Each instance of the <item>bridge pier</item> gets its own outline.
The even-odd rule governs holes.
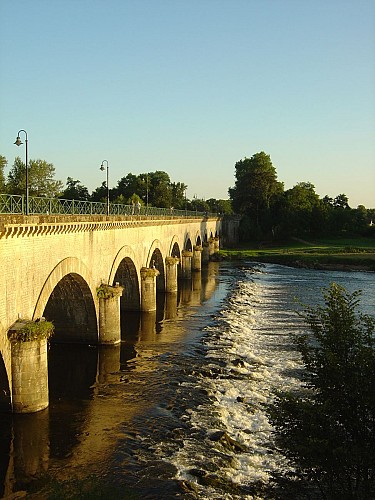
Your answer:
[[[203,247],[199,245],[200,246],[195,246],[193,247],[192,266],[192,271],[201,271],[202,263],[202,255]]]
[[[142,267],[140,271],[141,279],[141,311],[145,312],[156,311],[156,278],[159,274],[159,271],[155,268],[150,268]]]
[[[212,237],[210,237],[208,242],[209,244],[209,256],[211,257],[215,252],[215,239]]]
[[[182,278],[185,279],[191,279],[192,263],[193,252],[188,250],[184,250],[181,252],[182,258]]]
[[[167,256],[165,259],[166,269],[166,292],[171,293],[177,292],[178,288],[178,271],[177,266],[180,260],[178,257]]]
[[[47,348],[48,336],[38,336],[38,324],[31,321],[19,321],[8,331],[8,337],[11,343],[11,361],[12,383],[12,411],[15,413],[32,413],[45,409],[49,404],[48,373],[48,363]],[[33,326],[33,334],[26,337],[23,333],[29,324]]]
[[[203,264],[207,264],[209,261],[209,255],[210,257],[209,250],[209,243],[210,242],[206,241],[204,242],[203,243],[201,260]]]
[[[217,235],[214,239],[214,253],[218,253],[220,249],[220,240],[218,236]]]
[[[103,283],[97,290],[97,295],[99,299],[99,344],[116,344],[121,342],[120,306],[120,298],[124,289],[117,284],[114,287]]]

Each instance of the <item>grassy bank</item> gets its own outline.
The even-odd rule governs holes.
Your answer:
[[[350,239],[322,239],[315,241],[293,240],[286,243],[275,244],[266,242],[255,245],[250,244],[233,249],[222,249],[219,253],[219,259],[228,260],[241,260],[246,259],[261,262],[277,263],[297,267],[303,267],[319,269],[335,269],[375,271],[375,240],[368,238],[352,238]]]

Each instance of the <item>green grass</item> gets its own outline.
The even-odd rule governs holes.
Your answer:
[[[321,239],[314,241],[291,240],[291,241],[281,244],[262,243],[257,245],[243,245],[235,249],[224,249],[219,251],[219,258],[227,260],[234,260],[249,259],[262,262],[270,262],[303,267],[324,268],[334,267],[339,268],[357,269],[361,268],[366,270],[375,271],[375,240],[368,238],[342,238],[338,239]]]

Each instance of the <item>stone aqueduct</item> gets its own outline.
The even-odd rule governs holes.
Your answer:
[[[177,293],[178,277],[189,279],[192,273],[199,271],[211,254],[218,250],[221,227],[221,218],[193,217],[185,218],[171,217],[167,218],[111,216],[7,216],[0,217],[0,261],[2,281],[0,296],[0,408],[21,412],[37,411],[48,405],[48,377],[47,356],[39,345],[36,352],[18,355],[19,345],[9,340],[9,332],[26,322],[35,322],[44,317],[55,325],[55,342],[115,343],[121,341],[120,318],[128,310],[153,311],[156,307],[157,292]],[[47,396],[41,395],[47,386]]]

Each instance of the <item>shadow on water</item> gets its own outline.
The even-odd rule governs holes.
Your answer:
[[[112,433],[105,435],[102,430],[115,429],[122,426],[130,440],[122,450],[134,447],[135,456],[140,445],[131,436],[132,418],[142,422],[153,403],[153,386],[149,387],[150,377],[154,378],[154,383],[158,390],[156,397],[161,398],[160,388],[166,383],[154,370],[158,368],[158,356],[163,350],[162,342],[167,342],[169,349],[175,340],[182,341],[187,326],[178,322],[183,319],[190,309],[208,300],[215,288],[217,267],[210,271],[195,275],[191,281],[186,280],[179,283],[179,293],[157,294],[157,311],[146,313],[126,311],[121,317],[121,344],[114,346],[102,346],[75,344],[52,344],[49,348],[48,359],[50,404],[47,409],[33,414],[14,415],[0,412],[0,497],[10,496],[19,490],[27,490],[31,483],[46,474],[70,475],[64,469],[67,463],[77,472],[81,463],[90,470],[91,459],[100,472],[100,467],[108,462],[107,458],[112,454],[119,438]],[[156,348],[154,359],[147,357]]]

